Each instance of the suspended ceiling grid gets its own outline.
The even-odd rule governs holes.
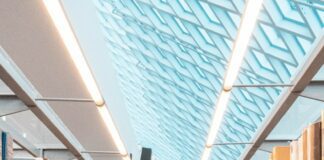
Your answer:
[[[202,152],[214,109],[214,105],[220,90],[226,67],[236,35],[244,5],[244,0],[219,0],[215,1],[189,0],[97,0],[98,13],[102,23],[103,33],[106,37],[108,51],[114,55],[114,62],[120,78],[120,83],[132,120],[139,144],[146,147],[152,147],[155,157],[162,160],[171,159],[180,160],[199,159]],[[323,32],[324,10],[324,3],[319,1],[265,0],[255,29],[238,79],[236,84],[289,84],[301,65],[307,60],[309,50],[318,36]],[[215,143],[224,142],[248,142],[254,134],[273,105],[280,95],[283,88],[239,88],[234,90],[219,134]],[[237,159],[240,155],[245,146],[240,144],[233,146],[214,147],[212,159]]]

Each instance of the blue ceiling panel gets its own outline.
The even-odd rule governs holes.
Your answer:
[[[241,15],[244,9],[244,0],[96,0],[98,11],[102,26],[102,32],[106,38],[108,52],[113,55],[114,63],[120,79],[120,83],[136,134],[139,145],[152,148],[154,156],[159,160],[198,160],[202,153],[217,98],[221,90],[227,64],[237,33],[240,22]],[[289,84],[301,66],[307,59],[311,48],[316,38],[323,33],[324,13],[324,3],[319,1],[303,0],[264,0],[264,4],[248,48],[240,73],[236,82],[238,84]],[[235,88],[232,93],[230,102],[215,143],[230,142],[249,142],[279,97],[283,88]],[[235,160],[240,156],[246,145],[234,145],[232,146],[215,146],[213,150],[211,159]]]

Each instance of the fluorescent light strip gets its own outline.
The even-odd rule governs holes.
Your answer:
[[[257,20],[258,15],[261,9],[263,0],[248,0],[243,14],[237,38],[235,42],[231,57],[229,63],[226,73],[223,86],[223,90],[221,92],[217,103],[209,133],[207,139],[206,143],[206,147],[205,147],[202,155],[201,160],[208,160],[210,156],[211,150],[215,140],[221,124],[225,111],[226,111],[232,88],[237,77],[245,55],[248,45],[251,36]]]
[[[97,107],[99,112],[107,127],[107,128],[114,140],[115,145],[117,146],[118,150],[122,156],[127,156],[127,152],[123,143],[120,137],[116,127],[114,124],[110,114],[108,110],[106,105],[104,105],[100,107]]]
[[[96,84],[96,82],[90,70],[84,57],[81,49],[71,27],[70,26],[59,0],[43,0],[44,5],[45,3],[46,8],[54,23],[65,45],[74,63],[78,70],[80,75],[88,90],[92,98],[95,102],[99,106],[104,104],[104,101]]]
[[[210,128],[210,132],[209,132],[206,144],[207,147],[212,147],[212,146],[214,143],[214,141],[218,132],[218,130],[222,122],[223,117],[224,113],[226,110],[227,106],[230,96],[230,92],[228,91],[222,91],[220,94],[219,99],[216,106],[217,106],[214,113],[212,123]]]
[[[87,63],[80,47],[71,27],[66,17],[63,9],[61,5],[59,0],[42,0],[47,10],[59,33],[73,61],[78,70],[78,71],[90,94],[92,98],[95,102],[97,106],[98,111],[106,125],[108,131],[111,135],[116,146],[118,150],[123,157],[123,160],[130,160],[130,158],[123,143],[116,127],[113,122],[112,118],[102,97],[98,87],[94,78]]]
[[[237,37],[234,46],[229,63],[229,64],[224,81],[224,86],[223,86],[226,91],[231,90],[233,86],[238,74],[244,58],[248,45],[251,36],[257,20],[258,15],[262,7],[262,4],[263,0],[248,0],[247,3],[241,22]]]
[[[209,147],[206,147],[203,152],[202,158],[200,159],[204,160],[208,160],[209,156],[210,156],[211,150],[213,148]]]

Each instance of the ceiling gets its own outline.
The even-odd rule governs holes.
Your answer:
[[[111,112],[119,131],[128,151],[136,155],[140,146],[152,148],[154,157],[158,160],[198,160],[204,148],[214,108],[221,90],[227,65],[236,36],[246,1],[241,0],[79,0],[78,2],[61,0],[68,18]],[[275,84],[290,84],[303,65],[308,62],[311,50],[324,35],[324,3],[316,0],[265,0],[236,83],[242,85]],[[43,97],[58,98],[72,98],[89,99],[90,97],[59,36],[41,1],[2,0],[0,4],[0,44],[37,90]],[[233,91],[221,128],[215,143],[232,143],[249,142],[274,108],[276,103],[287,88],[283,87],[235,87]],[[84,151],[117,151],[95,107],[92,102],[58,102],[47,102],[83,147]],[[237,160],[247,145],[214,146],[211,160]],[[283,120],[290,120],[295,112],[309,112],[309,108],[298,108],[310,102],[299,98]],[[278,125],[269,137],[294,136],[295,132],[284,136],[281,128],[285,125],[285,121]],[[90,154],[92,159],[121,159],[117,157]]]
[[[1,32],[0,37],[0,45],[6,52],[27,78],[39,93],[42,97],[52,98],[67,98],[90,99],[88,92],[79,75],[57,31],[47,13],[42,1],[38,0],[29,1],[11,0],[5,0],[0,2],[0,17],[1,21],[0,28]],[[68,129],[83,147],[83,151],[118,151],[112,140],[110,135],[107,131],[106,127],[99,114],[94,103],[90,102],[58,102],[47,102]],[[90,154],[91,158],[96,160],[105,159],[118,160],[122,158],[116,156]],[[123,124],[118,126],[120,130],[127,131],[129,127]],[[121,110],[124,109],[119,106],[114,106]],[[127,119],[122,123],[127,124]],[[135,139],[129,136],[128,139]],[[125,138],[127,144],[127,138]]]
[[[217,1],[197,0],[126,0],[95,0],[102,28],[102,34],[106,36],[107,54],[111,54],[120,80],[120,85],[126,101],[138,142],[143,146],[152,147],[157,159],[165,160],[170,158],[182,160],[199,159],[203,150],[215,102],[221,90],[227,64],[236,36],[245,3],[243,0],[221,0]],[[317,1],[265,0],[261,12],[239,75],[236,84],[290,84],[302,65],[306,63],[312,47],[317,45],[317,39],[322,38],[324,18],[323,2]],[[237,88],[233,89],[230,102],[219,134],[215,143],[230,142],[249,142],[265,118],[275,106],[275,102],[281,97],[282,91],[288,89],[281,87],[273,87],[271,88]],[[213,155],[211,159],[238,159],[246,145],[234,145],[213,147]]]
[[[318,121],[322,110],[324,109],[324,103],[323,101],[324,97],[322,92],[323,88],[323,85],[317,86],[319,85],[310,85],[303,91],[302,95],[306,95],[313,98],[317,98],[317,100],[309,98],[302,97],[298,97],[297,99],[283,117],[267,137],[266,140],[277,140],[285,143],[279,144],[280,145],[288,145],[289,141],[293,140],[298,139],[303,131],[308,125]],[[278,143],[263,143],[252,158],[254,160],[267,159],[270,155],[269,150],[271,153],[273,146],[278,146]],[[312,80],[314,84],[314,82],[322,82],[324,79],[324,68],[323,65]]]

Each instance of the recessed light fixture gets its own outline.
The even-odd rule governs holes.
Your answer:
[[[108,131],[111,135],[116,146],[119,152],[122,156],[124,160],[131,160],[128,154],[116,127],[109,112],[95,80],[88,65],[77,40],[70,25],[66,16],[59,0],[42,0],[47,10],[65,45],[81,77],[89,92],[97,107],[97,109],[103,120],[106,126]]]
[[[102,97],[98,87],[97,88],[96,82],[86,61],[82,52],[81,47],[80,47],[72,29],[66,17],[63,9],[61,5],[59,0],[43,0],[44,3],[48,12],[56,27],[69,53],[77,69],[92,98],[95,102],[99,106],[104,104],[104,101]]]
[[[241,20],[240,27],[238,33],[232,52],[231,56],[226,73],[223,86],[226,91],[231,90],[237,77],[247,49],[249,41],[255,26],[257,19],[257,18],[262,7],[262,4],[263,0],[248,0]]]
[[[208,160],[209,156],[210,156],[211,150],[213,148],[209,147],[205,147],[205,148],[202,155],[201,159],[204,160]]]
[[[122,156],[126,156],[127,154],[127,152],[121,139],[117,130],[116,126],[114,124],[110,114],[106,106],[107,105],[103,105],[103,106],[98,107],[98,111],[100,114],[106,125],[108,130],[114,139],[116,145],[119,151]]]
[[[208,160],[210,156],[211,150],[218,133],[225,111],[226,111],[231,92],[233,85],[236,80],[241,66],[251,37],[252,33],[257,21],[257,18],[262,7],[263,0],[248,0],[242,17],[238,33],[232,52],[231,56],[226,73],[223,85],[223,89],[220,94],[218,101],[215,107],[215,111],[213,117],[206,143],[206,147],[205,147],[202,155],[201,160]]]
[[[213,144],[219,129],[220,125],[221,125],[224,113],[226,110],[227,106],[230,96],[230,92],[228,91],[222,91],[219,96],[219,99],[216,106],[217,106],[215,110],[211,126],[210,127],[210,131],[207,138],[206,146],[208,147],[212,147]]]

